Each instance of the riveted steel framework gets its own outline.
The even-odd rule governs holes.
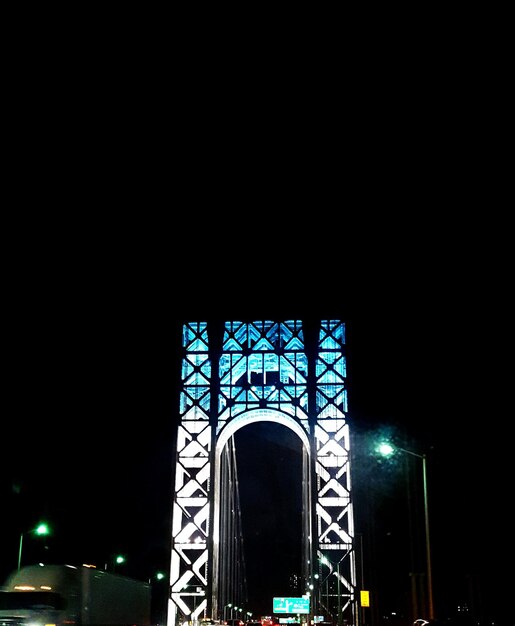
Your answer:
[[[168,626],[176,626],[179,619],[194,620],[203,615],[219,616],[223,608],[220,604],[220,537],[224,516],[220,505],[222,454],[233,434],[240,428],[255,421],[271,421],[285,425],[298,435],[303,445],[305,471],[300,479],[304,484],[304,574],[307,593],[312,593],[311,614],[332,614],[338,623],[356,624],[356,589],[353,516],[351,490],[349,425],[347,419],[345,325],[339,320],[320,320],[309,333],[301,320],[284,321],[224,322],[221,340],[214,340],[207,322],[184,323],[182,342],[184,352],[182,361],[174,492],[173,499]]]

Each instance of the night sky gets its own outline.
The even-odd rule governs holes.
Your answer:
[[[310,276],[288,276],[288,263],[245,264],[243,256],[236,275],[211,267],[190,283],[175,262],[168,277],[166,262],[94,253],[79,259],[67,245],[68,260],[49,252],[41,263],[20,261],[8,288],[8,323],[4,329],[6,367],[2,437],[0,576],[3,580],[17,565],[19,534],[45,517],[55,532],[48,539],[24,539],[24,561],[43,559],[110,566],[115,553],[128,555],[121,572],[146,580],[158,570],[168,571],[170,505],[179,376],[180,323],[186,319],[342,319],[347,325],[349,419],[353,426],[356,462],[354,482],[357,531],[375,535],[367,557],[372,581],[380,587],[385,611],[395,593],[395,581],[409,571],[398,555],[406,551],[406,499],[402,468],[372,459],[368,445],[375,433],[389,433],[406,446],[428,454],[435,604],[438,616],[447,617],[473,584],[483,611],[494,617],[513,618],[505,572],[513,545],[507,506],[513,490],[513,470],[509,463],[509,407],[504,407],[507,379],[499,355],[510,356],[504,342],[505,317],[497,297],[497,284],[484,275],[481,264],[456,261],[453,246],[445,240],[437,269],[413,245],[393,260],[378,254],[373,263],[365,246],[353,268],[343,257],[341,270],[324,273],[316,260],[329,257],[310,255]],[[264,444],[241,470],[242,482],[250,475],[243,500],[248,508],[248,581],[261,577],[282,585],[279,554],[296,551],[288,544],[263,552],[258,541],[291,523],[279,502],[286,496],[277,474],[280,461],[294,467],[298,452],[286,434],[273,433],[275,427],[253,435]],[[165,584],[155,590],[156,602],[162,602]],[[294,488],[288,510],[296,511]],[[245,449],[244,435],[237,447]]]

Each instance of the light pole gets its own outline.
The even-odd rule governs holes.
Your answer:
[[[23,536],[26,534],[33,533],[39,536],[47,535],[50,534],[50,530],[48,524],[42,521],[36,528],[28,531],[22,532],[20,535],[19,545],[18,562],[18,571],[20,570],[21,566],[22,553],[23,543]]]
[[[363,546],[363,533],[358,533],[360,540],[360,570],[361,586],[361,590],[365,590],[364,581],[364,569]],[[361,625],[363,626],[365,623],[365,617],[364,608],[365,607],[361,606]]]
[[[433,597],[432,576],[431,557],[428,500],[427,479],[426,454],[419,454],[401,447],[395,446],[388,443],[380,443],[378,450],[383,456],[388,456],[392,454],[397,450],[401,451],[409,455],[422,459],[423,495],[424,511],[426,555],[427,579],[428,607],[429,613],[429,619],[434,620],[434,614]]]

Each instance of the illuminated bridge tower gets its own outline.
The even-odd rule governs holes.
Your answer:
[[[356,625],[357,614],[353,514],[351,491],[349,426],[347,420],[345,326],[340,320],[324,320],[317,322],[285,321],[226,322],[211,326],[204,322],[185,323],[183,327],[180,402],[180,421],[177,434],[175,478],[172,508],[172,526],[168,626],[174,626],[182,620],[194,620],[203,616],[222,617],[228,599],[220,592],[226,585],[225,525],[230,516],[224,508],[229,500],[224,495],[227,489],[227,451],[231,446],[233,434],[240,428],[257,421],[270,421],[289,427],[301,440],[303,453],[302,489],[303,493],[303,575],[306,592],[311,596],[311,615],[331,615],[338,624]]]

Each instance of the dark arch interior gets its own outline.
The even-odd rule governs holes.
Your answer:
[[[242,427],[234,435],[238,473],[242,529],[244,540],[249,610],[256,616],[272,614],[273,597],[301,595],[300,581],[302,550],[302,442],[296,434],[285,426],[272,422],[256,422]]]

